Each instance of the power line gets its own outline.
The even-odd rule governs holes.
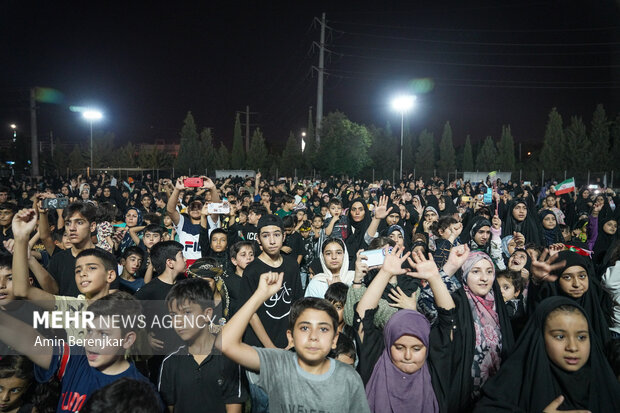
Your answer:
[[[620,45],[620,42],[608,42],[576,43],[520,43],[498,42],[479,42],[469,41],[447,40],[427,39],[410,37],[374,34],[346,31],[332,28],[332,30],[345,34],[358,36],[382,38],[396,40],[401,40],[439,44],[473,45],[482,46],[499,46],[522,47],[564,47],[587,46],[615,46]]]

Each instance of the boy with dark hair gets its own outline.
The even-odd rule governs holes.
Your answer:
[[[215,347],[216,336],[208,327],[222,316],[214,313],[213,293],[208,282],[200,278],[193,278],[180,281],[170,291],[166,299],[170,314],[174,317],[183,317],[183,322],[175,326],[176,332],[185,344],[166,357],[162,363],[158,389],[169,410],[180,413],[201,411],[219,413],[242,411],[242,405],[248,397],[241,380],[239,366],[220,354]],[[187,371],[195,371],[194,375],[188,375]]]
[[[272,412],[297,411],[353,412],[370,412],[362,381],[352,368],[327,357],[330,351],[336,347],[338,316],[332,305],[324,299],[305,298],[298,301],[291,307],[287,335],[289,344],[295,347],[295,353],[278,349],[268,349],[253,347],[241,341],[243,333],[254,314],[270,297],[277,296],[282,288],[285,275],[281,272],[268,272],[260,275],[260,281],[254,293],[232,319],[224,326],[222,334],[222,348],[225,355],[256,374],[248,374],[251,383],[265,390],[268,395],[269,404]]]
[[[151,259],[154,271],[158,276],[144,286],[135,294],[136,298],[142,301],[151,301],[145,310],[148,320],[168,314],[168,310],[163,303],[178,277],[185,273],[186,263],[181,244],[174,241],[162,241],[154,246],[151,252]],[[157,383],[159,368],[163,359],[163,354],[168,354],[179,346],[179,339],[170,329],[154,328],[149,331],[149,341],[152,349],[159,353],[147,360],[151,382]]]
[[[258,222],[259,240],[263,252],[252,262],[248,265],[243,274],[240,299],[242,303],[246,302],[258,288],[261,274],[268,272],[284,272],[284,280],[279,290],[273,294],[269,301],[258,307],[254,314],[249,321],[250,326],[245,333],[244,341],[250,345],[271,348],[286,348],[289,342],[286,335],[287,327],[286,318],[291,310],[291,304],[303,296],[298,263],[291,257],[280,254],[285,236],[283,226],[282,219],[276,215],[265,215]],[[264,409],[267,403],[266,396],[262,390],[256,386],[250,386],[254,405]]]
[[[294,207],[294,198],[288,194],[284,194],[281,199],[281,208],[276,211],[275,214],[281,218],[285,218],[284,217],[292,214],[292,211]]]
[[[160,411],[162,406],[158,396],[151,384],[142,380],[137,380],[130,378],[121,378],[97,390],[89,397],[80,413],[118,413],[122,412],[141,413],[151,413]]]
[[[228,274],[224,281],[228,290],[230,302],[229,313],[233,315],[241,305],[240,299],[241,289],[241,284],[243,272],[252,261],[255,260],[253,242],[249,241],[240,241],[230,247],[230,259],[235,268],[234,274]]]
[[[145,282],[144,278],[139,278],[135,276],[141,267],[146,253],[140,248],[136,246],[132,246],[125,249],[121,259],[121,263],[123,270],[120,276],[120,289],[129,293],[134,294],[142,287],[144,286]]]
[[[348,220],[346,216],[342,216],[342,211],[343,207],[340,199],[334,197],[329,200],[327,205],[328,207],[330,217],[326,219],[323,225],[325,236],[337,238],[344,240],[348,237],[347,226],[347,222]]]
[[[141,312],[141,305],[130,295],[123,292],[117,292],[93,302],[89,309],[94,314],[93,327],[89,327],[89,335],[84,347],[78,346],[71,346],[63,340],[53,340],[47,341],[32,327],[8,315],[4,312],[0,312],[0,336],[4,337],[7,343],[30,358],[35,365],[35,378],[41,383],[46,383],[55,376],[60,380],[61,392],[56,412],[79,412],[87,399],[94,391],[117,380],[127,377],[146,382],[146,378],[140,374],[134,364],[125,359],[125,353],[130,350],[136,341],[138,330],[137,323],[133,324],[129,323],[116,326],[111,317],[119,315],[138,317]]]
[[[294,215],[284,216],[282,220],[286,237],[283,244],[282,251],[283,253],[288,255],[295,259],[299,265],[300,265],[304,255],[304,249],[303,240],[300,234],[296,231],[297,221],[296,217]]]
[[[81,293],[76,282],[75,270],[77,257],[82,251],[95,248],[90,235],[96,230],[96,219],[97,209],[92,203],[86,202],[76,202],[69,205],[63,212],[63,216],[65,223],[65,232],[67,232],[72,245],[70,249],[66,249],[57,253],[52,256],[47,269],[58,285],[58,295],[76,297]],[[115,290],[119,288],[120,284],[118,280],[114,279],[110,289]],[[47,211],[41,210],[38,215],[47,214]]]
[[[4,203],[0,203],[0,245],[2,245],[2,242],[13,238],[13,234],[11,229],[11,225],[13,217],[19,208],[15,204],[7,202],[2,202]]]
[[[137,278],[143,279],[143,284],[148,284],[152,279],[154,271],[150,258],[150,253],[153,246],[163,240],[164,229],[161,225],[152,223],[145,226],[135,227],[130,228],[129,231],[131,237],[135,244],[145,252],[141,265],[137,273]],[[137,235],[141,230],[143,233],[143,237],[141,238]]]

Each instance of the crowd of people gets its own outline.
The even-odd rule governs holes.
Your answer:
[[[552,181],[541,187],[487,177],[485,182],[406,177],[399,182],[338,179],[268,181],[258,172],[255,177],[154,179],[149,175],[124,180],[105,175],[3,182],[0,197],[0,412],[326,412],[620,412],[620,241],[617,230],[620,200],[612,189],[599,187],[557,191]],[[93,315],[94,324],[65,323],[35,328],[42,311],[78,317],[83,311]],[[209,321],[165,327],[152,323],[163,315]],[[146,317],[146,325],[109,326],[117,315]]]

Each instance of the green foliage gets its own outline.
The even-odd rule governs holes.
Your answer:
[[[450,171],[454,171],[456,168],[456,159],[452,135],[452,130],[449,122],[446,122],[444,126],[442,137],[439,148],[440,158],[437,163],[438,169],[443,172]]]
[[[265,171],[268,164],[268,152],[263,135],[259,128],[256,128],[251,138],[249,151],[246,162],[248,168],[256,171],[260,170]]]
[[[561,168],[553,171],[572,170],[577,170],[580,168],[584,168],[584,159],[590,151],[590,142],[588,138],[585,124],[580,117],[572,116],[570,125],[564,130],[565,144],[562,149],[563,157]],[[581,152],[585,156],[578,156]]]
[[[220,146],[216,152],[215,160],[214,161],[215,169],[230,169],[230,155],[228,150],[222,141],[220,144]]]
[[[149,169],[167,168],[172,166],[173,162],[172,156],[158,148],[157,145],[152,145],[150,149],[145,150],[141,150],[138,155],[137,162],[140,168]],[[201,170],[195,169],[197,170],[192,169],[192,174],[197,174],[202,173]]]
[[[96,133],[93,137],[93,168],[103,168],[108,167],[114,164],[114,161],[117,156],[114,145],[115,134],[108,132],[104,133]],[[87,157],[90,164],[90,145],[88,148],[88,153]]]
[[[369,153],[376,176],[386,177],[392,175],[392,170],[399,168],[399,159],[395,149],[398,144],[395,137],[390,135],[387,129],[378,128],[374,126],[370,126],[369,131],[372,142],[369,149]],[[405,170],[405,162],[403,167]]]
[[[324,117],[321,126],[321,141],[316,160],[319,168],[323,174],[328,175],[332,174],[337,175],[341,174],[354,175],[360,172],[362,168],[370,164],[371,160],[368,154],[368,150],[371,144],[371,137],[366,127],[352,122],[341,112],[333,112]]]
[[[137,166],[136,159],[137,148],[133,143],[129,142],[121,147],[116,151],[117,156],[111,166],[117,167],[121,167],[130,168]]]
[[[415,166],[416,168],[416,176],[427,175],[434,172],[435,161],[434,134],[425,129],[420,133],[419,140],[419,146],[415,156],[416,162]]]
[[[180,145],[179,152],[174,164],[175,169],[178,170],[178,174],[187,175],[191,171],[199,171],[204,170],[203,158],[200,149],[200,143],[196,125],[191,112],[188,112],[184,121],[184,124],[180,133]]]
[[[403,138],[403,172],[404,174],[413,172],[414,167],[414,160],[413,139],[413,135],[406,129]]]
[[[82,169],[86,167],[88,163],[83,155],[82,151],[78,145],[74,145],[72,152],[68,155],[67,166],[72,169]]]
[[[233,169],[245,169],[245,157],[243,139],[241,133],[241,129],[240,116],[237,112],[234,128],[233,141],[231,156],[231,165]]]
[[[203,163],[204,168],[212,170],[214,169],[214,163],[216,155],[216,150],[214,146],[213,141],[212,133],[210,128],[204,128],[200,134],[200,148],[202,153]]]
[[[493,171],[497,169],[497,151],[492,137],[487,136],[480,150],[476,159],[476,166],[477,170],[482,171]]]
[[[514,171],[516,162],[515,155],[514,140],[511,134],[510,124],[507,126],[502,126],[502,134],[500,140],[498,144],[498,168],[503,171]]]
[[[464,171],[474,171],[474,167],[473,152],[470,137],[471,136],[467,135],[463,151],[463,158],[461,168]]]
[[[292,131],[290,133],[286,145],[282,153],[280,164],[280,173],[286,176],[293,176],[295,169],[300,169],[301,151],[300,145]]]
[[[610,144],[609,139],[610,137],[609,124],[603,105],[598,104],[593,114],[591,127],[590,138],[591,146],[589,164],[590,170],[599,171],[607,171],[610,164],[611,159],[619,159],[610,157]]]
[[[543,169],[552,170],[563,170],[563,153],[564,135],[561,116],[554,107],[550,112],[544,137],[543,147],[540,155],[541,165]]]
[[[314,163],[314,159],[316,155],[316,149],[317,151],[316,142],[315,129],[313,123],[312,114],[309,110],[307,131],[304,140],[306,144],[303,154],[304,161],[305,167],[309,170],[313,169]]]

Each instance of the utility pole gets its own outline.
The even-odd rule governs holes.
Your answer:
[[[258,112],[250,112],[250,108],[249,105],[246,105],[246,112],[240,111],[236,113],[245,114],[246,119],[245,124],[246,132],[245,147],[246,155],[249,151],[250,142],[250,117],[251,113],[253,115],[258,114]]]
[[[32,176],[39,176],[39,151],[37,133],[37,125],[36,102],[36,88],[30,88],[30,104],[31,126],[31,172]]]
[[[324,65],[325,36],[326,18],[326,14],[322,12],[321,27],[321,31],[319,49],[320,50],[319,57],[318,75],[317,94],[316,124],[315,129],[317,147],[320,143],[320,131],[322,119],[323,111],[323,87]]]

